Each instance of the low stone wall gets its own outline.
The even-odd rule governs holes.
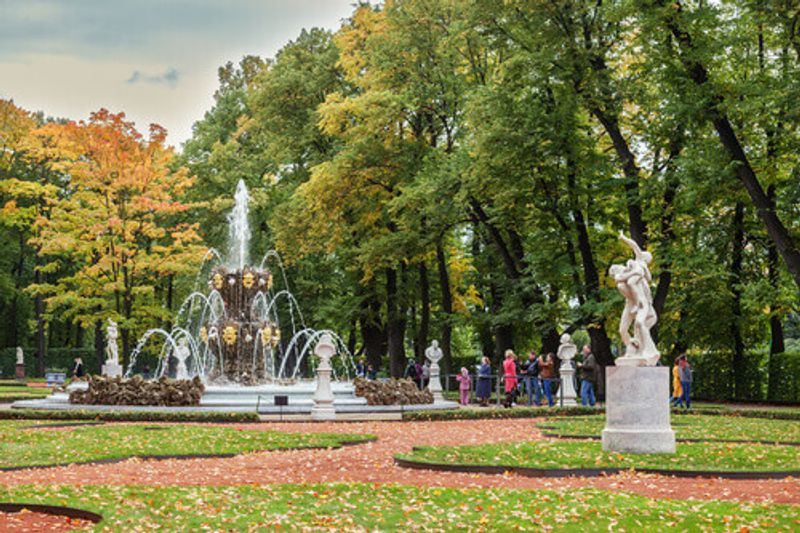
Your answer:
[[[165,406],[198,406],[204,390],[204,385],[197,376],[191,380],[175,380],[164,377],[153,381],[144,380],[140,375],[129,379],[118,377],[90,376],[88,380],[88,388],[84,391],[75,391],[70,394],[69,401],[73,404],[106,405],[142,405]]]
[[[432,393],[428,390],[420,390],[414,382],[409,379],[402,379],[400,380],[392,379],[385,381],[372,380],[374,381],[357,378],[355,381],[355,395],[366,398],[368,405],[397,405],[430,404],[434,402]]]

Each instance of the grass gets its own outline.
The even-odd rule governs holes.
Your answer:
[[[656,500],[636,495],[588,489],[564,491],[540,490],[535,492],[503,489],[459,489],[357,484],[328,484],[219,487],[63,486],[25,486],[0,488],[0,500],[73,506],[100,513],[107,518],[94,528],[118,531],[166,529],[176,531],[224,530],[234,531],[290,529],[299,531],[342,530],[354,531],[423,529],[437,531],[472,530],[515,530],[598,531],[602,530],[641,531],[647,528],[660,531],[740,531],[773,529],[796,530],[800,522],[798,506],[711,501]]]
[[[797,421],[697,415],[672,415],[672,425],[678,439],[692,439],[714,441],[745,441],[788,442],[800,443],[800,425]],[[537,425],[547,433],[553,433],[563,436],[599,436],[605,425],[605,416],[549,419]]]
[[[86,420],[110,421],[147,422],[195,422],[218,423],[256,423],[260,421],[259,415],[254,412],[192,411],[134,411],[122,410],[100,411],[81,409],[9,409],[0,411],[0,420],[42,420],[63,421]]]
[[[43,398],[51,394],[53,391],[49,388],[42,388],[28,387],[24,385],[12,386],[0,386],[0,403],[7,403],[19,400],[36,399]]]
[[[614,468],[628,469],[633,468],[690,471],[718,471],[733,472],[762,471],[777,472],[800,471],[800,454],[797,447],[789,446],[723,443],[719,442],[691,443],[677,443],[677,454],[627,454],[603,452],[600,441],[552,441],[546,441],[468,446],[451,446],[421,447],[408,454],[400,454],[399,458],[421,462],[466,465],[482,465],[541,469]]]
[[[373,437],[361,435],[316,433],[312,434],[284,433],[274,431],[242,430],[230,427],[187,425],[162,425],[156,426],[121,424],[92,425],[58,430],[36,429],[24,429],[25,426],[47,424],[28,421],[1,421],[0,426],[0,467],[40,466],[141,456],[194,455],[209,454],[230,454],[268,450],[313,447],[336,447],[345,443]]]

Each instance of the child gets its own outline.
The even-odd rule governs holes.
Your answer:
[[[460,404],[466,406],[469,402],[469,398],[471,383],[471,379],[468,372],[466,368],[462,367],[460,375],[457,375],[456,378],[460,383],[459,387],[460,395]]]

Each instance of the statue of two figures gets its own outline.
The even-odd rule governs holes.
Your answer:
[[[620,232],[619,238],[633,250],[634,258],[627,261],[625,265],[614,264],[610,267],[609,273],[616,282],[616,286],[625,299],[625,306],[621,317],[619,329],[621,338],[626,348],[624,356],[616,359],[615,364],[623,366],[654,366],[658,362],[660,355],[649,331],[657,323],[657,315],[653,306],[650,285],[652,278],[649,268],[653,255],[641,249],[637,243]]]

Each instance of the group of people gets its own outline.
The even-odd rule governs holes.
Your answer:
[[[673,379],[673,393],[670,402],[672,406],[680,406],[689,409],[691,401],[690,397],[692,381],[692,368],[688,361],[686,354],[676,357],[672,371]]]
[[[512,350],[507,350],[502,365],[503,390],[505,394],[504,406],[509,408],[518,403],[518,396],[527,393],[527,405],[541,406],[545,397],[549,406],[555,405],[553,385],[556,380],[556,356],[552,353],[537,355],[534,351],[530,352],[526,361],[521,361]],[[583,347],[583,361],[577,364],[580,370],[581,384],[581,404],[594,406],[596,402],[595,391],[597,381],[598,365],[589,345]],[[475,395],[480,405],[487,406],[492,392],[492,368],[488,357],[483,357],[477,368],[477,382],[475,388]],[[468,370],[462,367],[456,378],[459,382],[460,402],[463,406],[468,404],[472,381]]]
[[[377,371],[372,364],[366,364],[364,360],[359,360],[355,367],[355,376],[362,379],[373,380],[377,379]]]

